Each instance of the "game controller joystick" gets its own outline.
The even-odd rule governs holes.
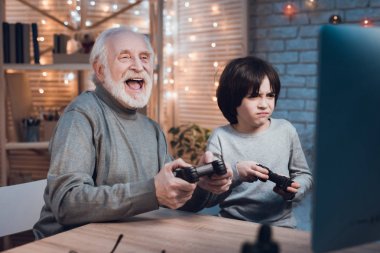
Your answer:
[[[290,185],[294,182],[291,179],[285,176],[279,175],[270,170],[269,168],[261,164],[256,164],[259,166],[268,170],[269,174],[268,172],[269,179],[268,179],[276,184],[276,186],[284,191],[288,192],[287,189],[287,187],[292,186]]]
[[[177,168],[174,172],[175,176],[184,180],[191,183],[195,183],[195,182],[199,181],[199,178],[206,175],[208,176],[212,176],[214,174],[220,175],[224,175],[227,171],[225,166],[223,162],[219,160],[216,160],[212,162],[198,167],[191,167]]]

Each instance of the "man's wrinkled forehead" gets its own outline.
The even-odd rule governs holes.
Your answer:
[[[116,33],[109,37],[106,42],[107,46],[107,49],[116,54],[121,51],[129,50],[130,51],[144,52],[148,52],[152,53],[152,50],[148,43],[142,34],[138,34],[133,32],[125,31],[121,31],[123,32]]]

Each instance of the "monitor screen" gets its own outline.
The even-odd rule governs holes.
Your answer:
[[[380,93],[380,29],[346,25],[328,25],[321,28],[319,44],[318,89],[316,137],[316,161],[314,173],[315,179],[312,214],[312,247],[315,252],[321,252],[353,246],[373,241],[380,240]]]

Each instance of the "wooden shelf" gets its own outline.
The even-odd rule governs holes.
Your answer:
[[[5,144],[5,149],[8,150],[12,150],[31,149],[48,149],[49,143],[48,141],[44,142],[10,142]]]
[[[36,64],[5,64],[3,65],[3,69],[8,70],[90,70],[91,68],[90,64],[84,63],[64,63],[60,64],[48,64],[44,65]]]

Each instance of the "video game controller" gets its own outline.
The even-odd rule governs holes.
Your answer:
[[[291,179],[285,176],[279,175],[273,172],[267,167],[261,164],[256,164],[259,166],[268,170],[269,174],[268,172],[269,179],[268,179],[276,184],[276,186],[284,191],[288,192],[287,189],[287,187],[292,186],[290,185],[294,182]],[[263,181],[265,182],[266,181],[262,180]]]
[[[223,162],[219,160],[216,160],[212,162],[198,167],[191,167],[177,168],[174,172],[175,176],[184,180],[191,183],[195,183],[195,182],[199,181],[199,178],[206,175],[208,176],[212,176],[213,174],[222,175],[226,174],[227,172],[226,168]]]

